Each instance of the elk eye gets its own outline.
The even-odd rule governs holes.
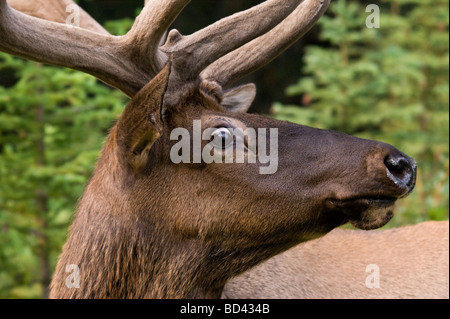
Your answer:
[[[217,148],[224,149],[230,145],[233,144],[234,139],[233,138],[233,134],[229,128],[222,127],[213,131],[211,135],[211,140],[213,144],[213,146]]]

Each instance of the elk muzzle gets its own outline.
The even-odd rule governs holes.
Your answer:
[[[334,185],[341,185],[332,191],[333,195],[327,200],[327,209],[334,213],[342,215],[346,221],[361,229],[372,229],[380,227],[387,223],[393,216],[395,200],[405,197],[415,188],[417,166],[414,160],[392,146],[381,142],[349,138],[349,142],[345,142],[346,147],[342,147],[343,151],[336,152],[332,157],[338,159],[348,158],[352,165],[346,165],[332,175],[331,179]],[[353,150],[356,145],[360,151]],[[361,155],[361,159],[357,158],[356,154]]]

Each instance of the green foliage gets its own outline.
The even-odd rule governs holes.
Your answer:
[[[449,23],[448,0],[431,1],[397,0],[380,3],[380,28],[366,28],[366,19],[370,14],[360,2],[354,1],[337,0],[330,5],[331,16],[324,16],[319,22],[321,29],[320,36],[323,41],[329,43],[330,47],[307,46],[303,71],[307,74],[295,84],[287,88],[286,95],[299,97],[300,106],[277,103],[272,107],[276,118],[322,128],[342,131],[365,138],[380,140],[394,145],[417,160],[419,169],[416,190],[406,199],[400,201],[395,219],[388,226],[419,222],[430,219],[447,219],[449,211],[449,63]]]
[[[0,181],[0,298],[34,298],[43,296],[41,280],[50,275],[65,238],[76,204],[90,175],[107,131],[122,110],[126,102],[121,94],[108,88],[89,75],[65,69],[50,67],[0,54],[0,71],[6,71],[18,79],[10,88],[0,87]]]
[[[110,21],[105,23],[104,28],[110,33],[114,35],[125,35],[131,28],[134,22],[135,21],[129,18],[125,18],[120,20],[114,21]]]

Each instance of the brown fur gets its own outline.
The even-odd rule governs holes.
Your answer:
[[[209,96],[209,85],[195,87],[175,106],[163,106],[170,73],[170,64],[129,103],[111,132],[93,176],[80,202],[69,236],[59,260],[51,286],[51,298],[219,298],[226,280],[299,243],[320,236],[349,220],[377,228],[389,220],[392,207],[371,207],[350,199],[374,195],[399,197],[406,192],[387,178],[383,159],[390,154],[402,154],[393,147],[382,143],[360,139],[340,133],[315,129],[250,114],[232,114],[223,112],[216,95]],[[214,127],[225,126],[279,128],[279,169],[274,175],[259,175],[259,164],[173,164],[169,157],[170,147],[177,142],[168,140],[171,130],[180,126],[192,130],[193,119],[202,119],[203,126]],[[65,270],[70,263],[80,267],[80,288],[68,288],[65,284],[68,274]],[[351,209],[346,207],[347,202],[336,205],[331,199],[349,199]],[[364,214],[373,208],[373,216]]]

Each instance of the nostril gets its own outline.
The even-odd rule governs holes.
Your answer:
[[[384,162],[391,176],[390,176],[397,185],[410,187],[413,182],[414,178],[415,172],[414,168],[410,161],[406,157],[399,155],[400,156],[392,155],[388,155]]]
[[[385,164],[388,169],[393,173],[403,174],[403,173],[407,168],[408,162],[403,158],[397,158],[389,157],[385,160]]]

